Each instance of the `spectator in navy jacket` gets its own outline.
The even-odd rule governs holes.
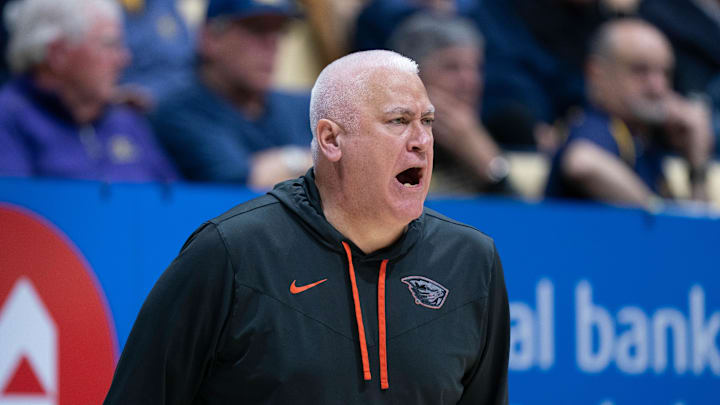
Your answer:
[[[587,198],[616,203],[650,207],[657,197],[671,197],[665,183],[662,167],[664,151],[673,150],[686,159],[689,167],[693,199],[707,200],[706,171],[712,145],[709,108],[701,102],[687,99],[671,90],[670,75],[674,62],[672,50],[666,37],[652,25],[637,19],[620,19],[602,26],[594,41],[587,63],[586,74],[591,105],[570,127],[569,137],[554,159],[547,190],[548,196],[561,197]]]
[[[61,177],[110,181],[164,181],[177,179],[176,172],[155,142],[148,124],[139,114],[130,108],[112,103],[117,77],[130,58],[123,44],[120,9],[114,0],[22,0],[7,7],[10,37],[8,46],[9,64],[16,76],[0,90],[0,175]]]
[[[206,22],[199,32],[198,64],[194,78],[184,87],[160,102],[153,119],[158,135],[187,178],[194,180],[238,183],[256,188],[268,188],[280,181],[301,175],[311,166],[310,147],[311,135],[308,117],[309,93],[296,94],[271,90],[272,78],[280,38],[293,12],[288,2],[282,0],[270,2],[257,0],[209,0]]]

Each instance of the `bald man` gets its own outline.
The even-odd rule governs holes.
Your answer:
[[[650,208],[661,197],[670,197],[662,170],[662,159],[670,148],[684,157],[689,165],[693,199],[706,200],[706,170],[712,147],[709,110],[702,102],[685,99],[672,91],[669,81],[674,62],[671,47],[662,33],[650,24],[638,19],[620,19],[602,25],[593,43],[586,67],[586,75],[590,105],[570,127],[568,139],[555,157],[546,192],[551,197],[585,198]]]
[[[502,267],[492,239],[478,231],[423,207],[432,175],[434,111],[413,61],[390,51],[367,51],[343,57],[324,69],[312,90],[310,120],[312,125],[314,166],[304,177],[278,184],[272,192],[237,207],[203,225],[188,239],[180,254],[156,284],[140,312],[121,357],[106,404],[507,404],[507,375],[509,340],[509,311]]]

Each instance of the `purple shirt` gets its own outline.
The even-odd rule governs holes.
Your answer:
[[[37,88],[28,77],[19,77],[7,83],[0,91],[0,176],[36,176],[111,181],[167,181],[179,179],[177,173],[156,142],[147,122],[140,114],[125,106],[108,105],[96,120],[88,124],[77,124],[56,96]]]

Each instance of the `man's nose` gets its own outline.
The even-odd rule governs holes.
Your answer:
[[[408,142],[408,150],[415,152],[425,152],[432,147],[433,141],[431,126],[423,124],[422,120],[419,120],[412,123],[411,128],[412,132]]]
[[[666,94],[669,89],[669,84],[667,74],[663,71],[653,71],[648,74],[647,80],[648,92],[655,96],[662,96]]]

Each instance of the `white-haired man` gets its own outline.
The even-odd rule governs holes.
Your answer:
[[[279,184],[270,193],[238,206],[196,230],[153,289],[140,312],[121,357],[105,404],[434,404],[506,404],[509,339],[509,310],[501,264],[492,240],[480,232],[423,207],[431,177],[433,153],[432,124],[434,113],[413,61],[389,51],[370,51],[348,55],[332,63],[320,74],[312,93],[311,114],[314,136],[314,167],[305,176]]]
[[[111,181],[118,180],[129,181],[170,180],[178,177],[156,143],[146,121],[136,112],[129,108],[111,103],[115,90],[116,79],[130,58],[123,44],[121,16],[117,3],[112,0],[19,0],[5,8],[9,32],[8,59],[15,76],[0,92],[0,175],[64,177]]]

